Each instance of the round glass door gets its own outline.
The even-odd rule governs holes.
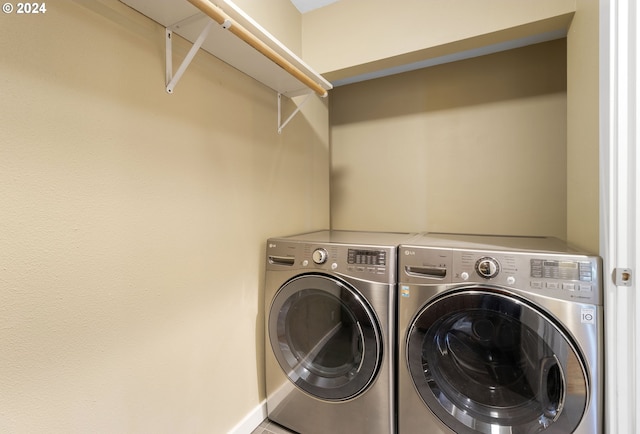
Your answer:
[[[292,382],[302,390],[318,398],[334,401],[350,399],[367,389],[374,379],[379,369],[383,352],[380,330],[371,309],[356,290],[347,283],[332,277],[318,274],[297,276],[283,285],[275,296],[271,306],[269,318],[269,333],[272,349],[281,367]]]
[[[523,300],[485,288],[476,288],[450,294],[437,299],[424,307],[416,317],[409,331],[407,343],[407,363],[416,390],[427,406],[448,426],[457,433],[572,433],[580,422],[587,404],[588,392],[586,370],[576,349],[565,332],[540,310]]]

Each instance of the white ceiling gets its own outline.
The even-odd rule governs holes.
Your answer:
[[[335,2],[339,0],[290,0],[302,14],[303,13],[316,9],[320,8]]]

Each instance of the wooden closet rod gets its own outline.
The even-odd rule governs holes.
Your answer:
[[[322,97],[327,97],[327,91],[298,68],[239,24],[233,20],[217,6],[212,3],[208,0],[187,0],[192,4],[218,23],[268,58],[315,92]]]

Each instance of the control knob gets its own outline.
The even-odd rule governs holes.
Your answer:
[[[482,277],[486,279],[490,279],[496,277],[500,270],[499,264],[496,259],[489,257],[483,257],[477,261],[475,267],[478,274]]]
[[[322,264],[326,262],[328,258],[328,254],[326,250],[322,248],[319,248],[313,251],[312,258],[315,264]]]

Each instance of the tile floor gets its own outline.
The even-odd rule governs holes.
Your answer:
[[[251,434],[296,434],[284,428],[277,424],[267,419],[261,423]]]

